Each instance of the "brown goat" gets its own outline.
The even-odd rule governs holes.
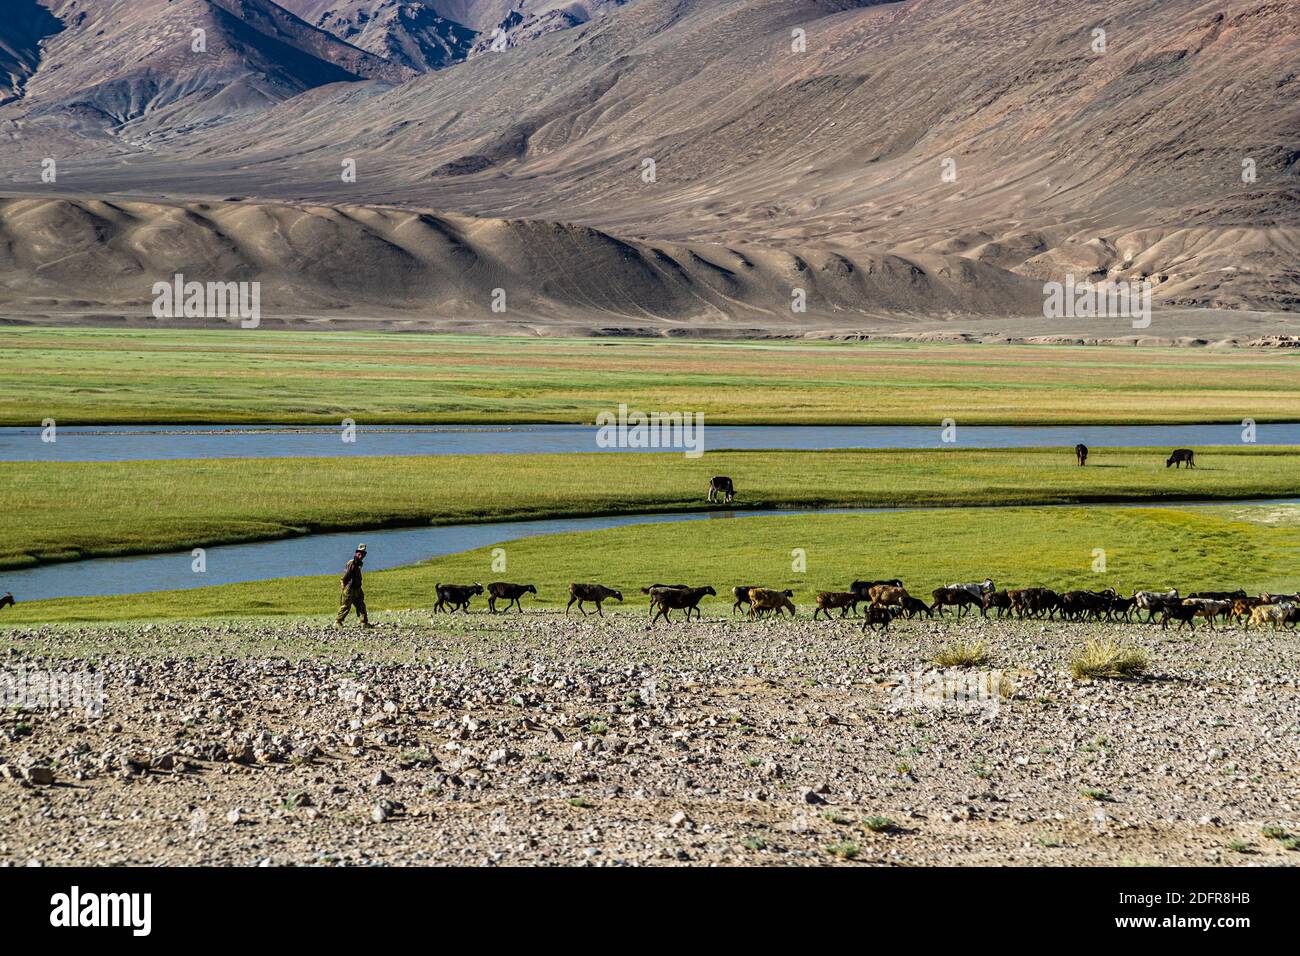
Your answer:
[[[671,609],[685,609],[687,622],[690,618],[693,610],[697,617],[702,616],[698,606],[703,597],[707,595],[716,596],[716,591],[710,586],[702,587],[658,587],[650,589],[651,603],[657,608],[649,623],[654,624],[660,617],[670,621],[668,613]]]
[[[932,594],[933,601],[932,606],[942,618],[945,606],[954,606],[958,608],[956,615],[960,618],[967,608],[972,606],[978,608],[982,616],[987,616],[982,598],[963,588],[944,587],[933,589]]]
[[[986,611],[990,609],[996,608],[997,612],[996,616],[1000,619],[1005,616],[1011,613],[1012,606],[1010,596],[1007,591],[995,591],[985,595],[983,602],[983,606]]]
[[[902,607],[904,603],[910,596],[906,589],[900,586],[886,585],[877,585],[870,588],[868,592],[873,606],[895,606]]]
[[[856,617],[858,604],[862,599],[862,595],[854,591],[845,592],[829,591],[822,591],[815,597],[817,607],[813,615],[815,621],[819,614],[824,614],[830,619],[829,610],[837,608],[841,610],[840,618],[845,617],[851,609]]]
[[[537,594],[535,586],[530,584],[518,584],[503,582],[493,582],[488,585],[488,608],[491,613],[496,613],[496,601],[502,599],[508,602],[503,610],[507,611],[512,604],[522,613],[522,607],[518,598],[527,593]]]
[[[603,617],[602,602],[611,598],[623,602],[623,595],[618,591],[599,584],[581,583],[575,583],[570,586],[570,599],[566,608],[566,617],[573,604],[577,602],[580,611],[584,616],[588,614],[583,607],[585,602],[593,602],[596,606],[596,613]]]
[[[796,608],[792,601],[792,591],[786,590],[782,591],[768,588],[752,588],[748,594],[750,605],[749,617],[756,617],[767,611],[775,611],[778,617],[782,615],[787,608],[793,618],[796,614]]]
[[[1183,606],[1190,606],[1194,608],[1194,616],[1204,617],[1212,630],[1214,629],[1213,621],[1215,617],[1222,616],[1226,619],[1230,616],[1233,605],[1232,601],[1227,600],[1193,599],[1183,599]]]
[[[684,584],[665,584],[657,583],[640,589],[641,594],[650,596],[649,605],[652,607],[656,603],[652,592],[658,589],[666,589],[685,590],[688,586]]]
[[[732,614],[734,615],[736,611],[740,609],[743,604],[746,607],[750,607],[749,592],[762,586],[737,586],[732,588],[731,592],[734,599]]]

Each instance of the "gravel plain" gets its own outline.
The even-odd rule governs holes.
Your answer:
[[[378,628],[335,631],[321,619],[205,621],[148,625],[16,627],[0,632],[0,672],[11,676],[94,670],[103,677],[103,711],[6,708],[0,726],[0,864],[907,865],[1271,865],[1300,863],[1300,671],[1296,633],[1020,621],[900,622],[883,635],[843,622],[709,620],[648,628],[630,609],[598,621],[546,612],[433,620],[424,610],[381,615]],[[1150,674],[1136,681],[1075,681],[1068,662],[1086,641],[1100,636],[1137,644],[1151,657]],[[979,668],[944,671],[928,661],[955,639],[985,642],[990,660]],[[942,698],[942,687],[974,688],[968,699]]]

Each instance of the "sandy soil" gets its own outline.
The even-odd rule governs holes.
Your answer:
[[[431,624],[423,611],[389,616],[376,630],[336,632],[313,622],[218,622],[102,628],[48,627],[5,631],[4,670],[100,667],[107,697],[102,717],[75,711],[10,713],[0,739],[1,861],[9,863],[410,864],[1288,864],[1300,861],[1283,834],[1300,830],[1300,698],[1294,633],[1170,632],[1142,625],[905,622],[886,635],[862,635],[851,622],[708,622],[647,630],[633,614],[606,621],[567,621],[552,613]],[[927,660],[957,636],[986,641],[998,689],[963,705],[909,695],[907,680],[942,676]],[[1139,681],[1076,682],[1067,664],[1084,640],[1104,634],[1140,644],[1152,657],[1152,674]]]

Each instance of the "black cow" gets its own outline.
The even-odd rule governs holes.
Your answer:
[[[711,478],[707,501],[715,502],[720,494],[723,498],[724,503],[731,503],[735,493],[733,481],[730,477],[722,476],[716,476]]]
[[[1075,445],[1075,451],[1079,466],[1085,466],[1089,452],[1088,448],[1083,442]]]
[[[1166,467],[1173,465],[1176,469],[1181,467],[1181,464],[1185,462],[1189,468],[1194,468],[1194,452],[1190,449],[1175,449],[1166,461]]]
[[[0,608],[7,606],[13,605],[16,603],[12,593],[6,592],[0,599]]]

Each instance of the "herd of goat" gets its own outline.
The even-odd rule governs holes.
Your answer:
[[[814,620],[838,610],[842,619],[851,613],[856,617],[863,604],[862,629],[887,629],[895,618],[942,617],[951,607],[959,620],[966,613],[1035,619],[1082,621],[1131,622],[1145,611],[1147,623],[1194,627],[1199,617],[1213,630],[1215,619],[1276,628],[1300,624],[1300,594],[1264,594],[1249,596],[1245,590],[1194,592],[1184,598],[1176,588],[1162,592],[1141,590],[1126,598],[1113,589],[1057,591],[1038,587],[998,590],[990,579],[977,583],[956,583],[931,590],[931,604],[910,594],[899,579],[853,581],[848,591],[822,591],[815,596]],[[687,621],[701,616],[699,605],[706,596],[717,596],[713,587],[654,584],[640,590],[649,597],[650,623],[671,619],[671,611],[682,611]],[[796,615],[793,590],[743,585],[732,588],[732,615],[743,610],[751,617]],[[596,614],[603,616],[603,601],[624,599],[621,591],[598,584],[571,584],[566,616],[574,605],[586,616],[585,604],[594,604]],[[435,612],[467,611],[472,598],[485,592],[483,585],[438,584]],[[489,612],[496,613],[498,601],[506,601],[504,611],[513,606],[522,611],[521,596],[538,593],[533,585],[495,582],[487,586]]]

